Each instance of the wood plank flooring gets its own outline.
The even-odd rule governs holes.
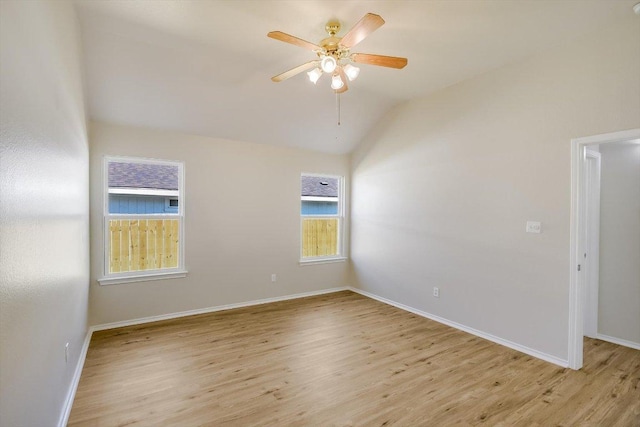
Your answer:
[[[437,426],[468,425],[523,426],[640,426],[640,351],[595,340],[585,340],[585,367],[580,371],[565,369],[348,291],[325,295],[226,311],[94,333],[70,417],[69,426]]]

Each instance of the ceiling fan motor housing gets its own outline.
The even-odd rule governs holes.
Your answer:
[[[341,27],[340,22],[336,20],[331,20],[326,23],[325,29],[330,36],[321,41],[320,45],[324,50],[324,52],[318,53],[320,56],[325,55],[332,56],[337,60],[345,58],[348,56],[349,50],[340,45],[341,37],[337,37],[336,35],[339,31]]]

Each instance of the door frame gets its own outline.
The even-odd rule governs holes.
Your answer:
[[[584,229],[580,231],[585,237],[582,260],[584,260],[585,279],[584,284],[584,337],[596,338],[597,334],[598,316],[599,270],[600,191],[600,181],[601,153],[585,148],[585,173],[583,182],[584,188]]]
[[[585,171],[584,161],[587,145],[594,145],[640,139],[640,128],[628,130],[573,139],[571,139],[571,199],[570,222],[570,252],[569,317],[568,340],[568,367],[577,370],[583,366],[584,309],[584,286],[585,278],[584,269],[578,271],[579,266],[582,262],[583,250],[585,243],[585,239],[581,232],[584,226],[585,197],[584,188]]]

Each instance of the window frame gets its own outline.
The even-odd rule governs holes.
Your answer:
[[[103,173],[102,190],[103,196],[102,217],[103,239],[102,245],[103,255],[102,277],[97,280],[101,285],[106,285],[166,279],[186,277],[188,272],[185,267],[185,221],[184,162],[131,156],[119,156],[105,155],[103,159]],[[178,263],[178,267],[149,270],[109,273],[110,249],[109,220],[123,220],[124,219],[179,219]],[[178,167],[178,213],[129,214],[117,213],[109,214],[109,190],[108,179],[109,173],[108,166],[110,162],[165,165]]]
[[[298,197],[298,212],[300,219],[299,234],[299,265],[306,265],[339,262],[343,262],[347,260],[345,253],[344,237],[345,233],[345,177],[340,175],[335,175],[323,173],[305,173],[300,174],[299,180]],[[304,215],[301,213],[302,205],[302,177],[307,176],[336,179],[338,180],[338,214],[326,214]],[[338,222],[337,251],[337,255],[303,257],[303,223],[304,219],[326,219],[329,218],[336,218]]]

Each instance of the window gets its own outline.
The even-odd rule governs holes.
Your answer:
[[[184,231],[183,164],[178,162],[122,157],[105,157],[104,174],[104,277],[98,281],[102,284],[108,284],[173,277],[184,277],[186,273],[184,266]]]
[[[331,260],[344,260],[342,243],[343,229],[343,177],[319,175],[302,174],[301,182],[301,262],[313,262]]]

